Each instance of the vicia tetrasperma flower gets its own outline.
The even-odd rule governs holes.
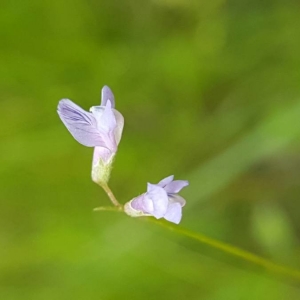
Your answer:
[[[174,176],[172,175],[162,180],[157,184],[152,184],[148,183],[147,192],[133,199],[129,202],[125,204],[124,209],[127,214],[134,217],[145,216],[153,216],[158,219],[163,218],[169,221],[177,224],[180,222],[182,215],[182,208],[186,203],[185,199],[178,195],[177,194],[181,189],[189,184],[188,181],[182,180],[177,180],[173,181]]]
[[[89,147],[94,147],[94,152],[92,170],[92,177],[93,181],[100,184],[108,182],[110,174],[112,163],[117,150],[118,145],[121,139],[124,122],[124,118],[118,111],[114,109],[115,105],[114,96],[110,89],[105,85],[102,90],[101,99],[101,105],[91,107],[89,112],[84,110],[68,99],[62,99],[58,105],[58,113],[62,121],[74,138],[83,145]]]
[[[125,204],[124,208],[117,200],[110,189],[107,183],[109,178],[114,157],[117,151],[118,145],[121,139],[124,122],[124,118],[118,111],[114,109],[115,105],[114,96],[110,89],[105,85],[102,90],[100,106],[94,106],[90,108],[90,113],[84,110],[68,99],[62,99],[58,105],[58,114],[64,124],[75,139],[84,146],[90,147],[94,147],[94,152],[92,168],[92,180],[97,183],[103,188],[114,205],[120,210],[133,217],[146,216],[153,216],[158,219],[163,218],[171,222],[178,224],[182,217],[182,208],[185,204],[185,200],[177,194],[181,189],[189,184],[188,181],[180,180],[173,181],[174,176],[170,176],[162,180],[157,184],[148,184],[147,192],[133,199]],[[104,206],[95,210],[108,210]]]

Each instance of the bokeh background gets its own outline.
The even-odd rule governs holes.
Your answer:
[[[115,93],[117,108],[124,115],[126,124],[110,183],[119,201],[124,203],[145,190],[147,182],[155,183],[173,173],[177,179],[188,179],[191,185],[182,192],[187,201],[181,226],[242,248],[282,264],[300,268],[300,56],[300,6],[297,0],[220,0],[200,1],[168,0],[136,1],[132,0],[10,1],[3,0],[0,12],[0,201],[0,298],[4,300],[25,299],[197,299],[213,300],[226,299],[300,299],[299,284],[272,274],[243,261],[155,225],[112,212],[92,212],[93,207],[109,204],[107,197],[90,179],[92,149],[83,147],[72,138],[57,116],[56,107],[59,99],[68,97],[86,109],[99,103],[101,86],[108,84]]]

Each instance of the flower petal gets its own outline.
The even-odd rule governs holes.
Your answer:
[[[152,200],[147,197],[146,194],[143,194],[135,198],[131,201],[131,207],[136,210],[139,211],[140,211],[146,214],[152,213],[154,209]]]
[[[179,203],[182,207],[185,206],[186,202],[186,200],[184,198],[177,194],[169,194],[168,197],[169,195],[169,199],[170,203]]]
[[[185,180],[175,180],[166,185],[164,188],[167,193],[177,193],[183,188],[188,185],[189,185],[189,182]]]
[[[111,107],[111,102],[112,101],[108,100],[101,115],[100,114],[98,119],[96,115],[96,117],[98,125],[98,128],[99,130],[107,133],[114,130],[116,127],[116,118],[113,111]]]
[[[172,176],[169,176],[160,181],[158,184],[160,187],[164,187],[168,184],[173,181],[174,177],[174,175],[170,175]]]
[[[111,103],[108,99],[103,113],[101,117],[101,124],[98,124],[98,129],[100,129],[100,133],[103,129],[103,136],[105,136],[104,140],[106,144],[112,152],[116,152],[117,150],[117,145],[115,137],[115,130],[117,126],[116,119],[115,115],[111,107]]]
[[[93,147],[98,146],[107,148],[105,143],[97,127],[97,122],[95,118],[91,113],[87,112],[74,103],[68,99],[63,99],[59,102],[57,111],[59,116],[64,124],[72,135],[77,141],[85,146],[89,147]]]
[[[179,224],[181,220],[182,216],[182,208],[180,204],[178,203],[169,203],[169,205],[166,213],[164,216],[165,219],[176,224]]]
[[[120,141],[122,136],[122,133],[124,125],[124,118],[120,112],[114,109],[113,110],[116,120],[117,125],[114,132],[116,142],[118,145]]]
[[[103,147],[95,147],[94,150],[93,157],[93,161],[92,166],[95,166],[99,164],[100,158],[105,164],[109,163],[112,158],[114,154],[108,149]]]
[[[153,210],[151,214],[158,219],[163,217],[167,210],[168,204],[168,197],[166,191],[161,187],[160,186],[148,183],[146,196],[153,201]]]
[[[117,145],[115,135],[115,130],[117,127],[117,123],[115,114],[112,108],[111,107],[111,103],[109,99],[106,104],[106,106],[94,106],[90,108],[90,110],[95,118],[97,122],[97,127],[107,148],[111,150],[112,152],[116,152],[117,148]]]
[[[114,96],[111,90],[108,86],[105,85],[102,89],[101,94],[101,106],[106,106],[107,101],[110,100],[111,104],[111,107],[114,108],[115,106],[115,101]]]

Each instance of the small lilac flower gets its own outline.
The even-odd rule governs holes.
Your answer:
[[[148,183],[147,188],[147,192],[133,199],[124,205],[124,209],[127,214],[133,217],[146,216],[153,216],[158,219],[163,218],[169,221],[177,224],[181,221],[182,215],[182,208],[186,203],[185,199],[177,194],[180,190],[189,184],[188,181],[182,180],[177,180],[173,181],[174,176],[172,175],[162,180],[157,184],[152,184]]]
[[[124,118],[118,111],[114,109],[115,105],[114,96],[109,87],[105,86],[102,88],[101,99],[101,105],[91,107],[89,112],[84,110],[68,99],[63,99],[59,101],[58,108],[58,113],[60,118],[71,134],[78,142],[87,147],[94,147],[94,152],[92,170],[92,179],[97,183],[106,183],[109,179],[112,163],[117,150],[118,145],[121,139],[124,122]]]

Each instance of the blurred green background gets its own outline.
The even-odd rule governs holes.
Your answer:
[[[111,0],[39,1],[3,0],[0,12],[0,144],[0,299],[203,299],[208,300],[231,299],[300,299],[299,284],[268,274],[255,266],[151,224],[113,212],[92,212],[93,207],[110,204],[107,197],[90,179],[92,149],[83,147],[73,139],[57,116],[56,107],[60,98],[70,98],[85,109],[99,104],[101,87],[106,84],[115,92],[117,109],[125,116],[125,126],[110,184],[120,202],[125,202],[145,191],[147,182],[155,183],[173,173],[177,179],[188,179],[191,185],[182,192],[187,201],[181,226],[237,246],[280,263],[300,268],[300,125],[300,6],[297,0],[235,0],[187,1],[181,0],[123,1]]]

